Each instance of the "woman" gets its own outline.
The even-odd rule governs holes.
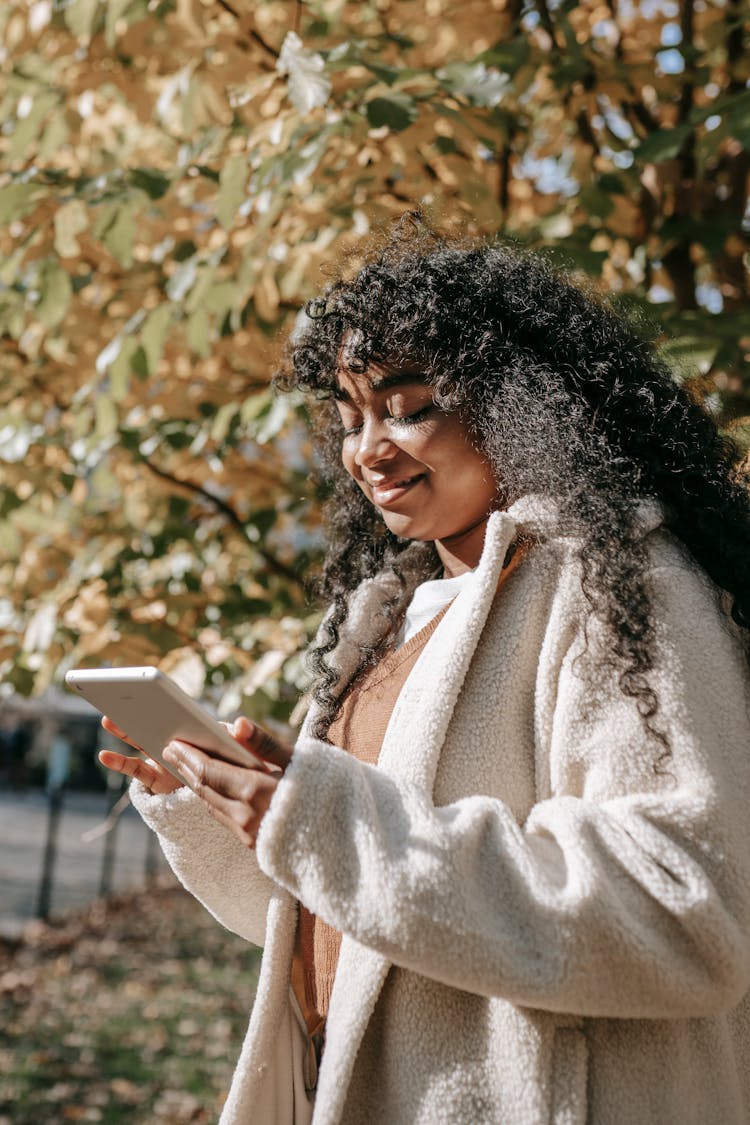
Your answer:
[[[153,766],[106,753],[105,764],[141,778],[132,796],[183,883],[229,928],[265,947],[256,1003],[222,1121],[346,1123],[573,1123],[682,1125],[749,1121],[748,1029],[750,970],[750,694],[748,663],[750,504],[735,454],[639,335],[605,305],[530,256],[492,245],[463,247],[403,228],[351,281],[336,283],[308,309],[308,325],[291,349],[283,383],[310,391],[316,401],[324,470],[331,484],[330,542],[322,585],[330,609],[313,650],[313,704],[293,752],[242,718],[233,733],[277,765],[271,772],[242,770],[178,743],[166,752],[194,792]]]

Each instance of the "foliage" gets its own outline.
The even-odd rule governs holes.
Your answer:
[[[256,983],[259,951],[221,928],[195,900],[171,884],[140,894],[98,901],[87,910],[52,926],[33,923],[18,948],[0,946],[0,991],[4,1015],[0,1032],[0,1121],[23,1125],[80,1121],[150,1125],[216,1121],[226,1093],[247,1022]]]
[[[317,623],[305,607],[303,584],[318,547],[318,517],[304,420],[299,402],[271,398],[267,384],[282,333],[322,283],[330,260],[357,255],[367,234],[418,202],[432,209],[442,225],[505,235],[543,248],[565,264],[593,275],[663,334],[666,349],[725,424],[744,433],[750,353],[745,195],[750,141],[750,65],[740,0],[645,0],[641,3],[497,0],[273,0],[10,0],[1,7],[0,339],[3,373],[0,401],[0,549],[2,585],[0,659],[7,689],[38,691],[72,663],[161,661],[188,673],[200,691],[205,671],[227,714],[241,705],[257,717],[286,718],[304,678],[296,651]]]

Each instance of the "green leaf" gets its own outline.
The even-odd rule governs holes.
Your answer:
[[[288,403],[280,396],[279,396],[271,399],[270,409],[262,417],[262,421],[255,434],[255,440],[261,445],[266,443],[278,434],[287,420],[288,414]]]
[[[163,197],[172,185],[169,177],[158,170],[145,168],[136,168],[130,172],[130,181],[133,186],[145,192],[151,200],[155,200]]]
[[[65,22],[72,33],[79,38],[91,39],[99,10],[99,0],[73,0],[65,9],[64,14]]]
[[[370,72],[387,85],[391,86],[401,77],[402,73],[400,69],[372,61],[363,61],[365,65]]]
[[[368,122],[372,128],[379,128],[385,126],[396,132],[404,130],[416,120],[418,113],[414,99],[403,93],[396,92],[388,95],[376,96],[366,103],[365,109]]]
[[[248,522],[258,530],[261,538],[265,537],[274,525],[278,517],[278,512],[272,508],[256,511],[249,517]]]
[[[25,314],[24,303],[20,295],[14,294],[9,298],[7,294],[0,296],[0,334],[6,334],[13,339],[19,339],[25,327]]]
[[[160,305],[149,314],[140,332],[140,340],[145,356],[147,372],[150,376],[155,373],[162,355],[168,329],[172,319],[172,309],[167,305]]]
[[[188,313],[191,313],[203,305],[204,298],[213,281],[215,274],[215,269],[210,266],[204,266],[199,270],[197,279],[192,285],[190,291],[184,301],[184,307]]]
[[[135,236],[135,212],[136,206],[131,200],[115,207],[113,216],[102,235],[103,242],[113,255],[123,266],[128,267],[132,265],[132,248]]]
[[[744,89],[736,93],[732,93],[711,101],[706,104],[694,107],[689,116],[689,121],[694,124],[702,123],[708,117],[714,115],[725,116],[737,113],[741,115],[750,111],[750,90]]]
[[[39,94],[34,98],[32,107],[26,116],[18,121],[12,134],[7,153],[7,159],[11,161],[27,160],[29,155],[29,149],[38,135],[43,120],[52,108],[60,103],[57,93],[48,92]]]
[[[55,211],[54,224],[55,233],[54,242],[55,250],[61,258],[71,258],[80,256],[81,250],[76,236],[86,230],[89,225],[89,218],[83,202],[79,199],[72,199]]]
[[[234,306],[237,295],[237,287],[235,281],[221,281],[210,286],[206,291],[203,304],[206,310],[222,315]]]
[[[578,197],[580,205],[587,215],[602,219],[611,215],[615,208],[613,201],[605,191],[600,190],[599,186],[593,185],[581,190]]]
[[[437,71],[437,76],[448,90],[454,94],[468,98],[473,104],[488,108],[498,106],[510,88],[510,80],[508,76],[494,68],[489,68],[481,61],[451,63]]]
[[[130,362],[131,369],[136,376],[142,381],[148,380],[149,372],[148,362],[145,350],[141,345],[138,345],[132,355]]]
[[[242,402],[240,414],[241,423],[245,425],[259,418],[270,409],[272,398],[272,394],[270,389],[257,392],[246,399]]]
[[[750,147],[750,90],[735,98],[733,105],[727,110],[725,118],[728,129],[732,136],[746,148]]]
[[[714,339],[687,335],[666,341],[660,349],[660,354],[673,369],[678,376],[689,378],[697,372],[704,376],[710,371],[719,349],[719,343]]]
[[[117,430],[118,422],[118,413],[113,400],[110,395],[99,392],[95,400],[95,434],[100,440],[108,437]]]
[[[626,189],[622,177],[615,173],[606,172],[599,175],[597,179],[597,185],[600,191],[604,192],[609,195],[626,194]]]
[[[105,16],[105,39],[107,46],[111,48],[115,45],[117,38],[117,34],[116,27],[118,22],[125,14],[133,0],[107,0]]]
[[[459,151],[455,140],[451,137],[439,135],[435,139],[434,143],[438,152],[445,155],[449,154],[453,154]]]
[[[221,407],[217,412],[211,427],[211,437],[217,444],[221,444],[225,440],[238,413],[239,408],[237,404],[233,402],[228,402]]]
[[[187,321],[186,333],[188,345],[193,352],[202,357],[207,357],[210,353],[210,324],[208,316],[204,308],[200,306],[192,312]]]
[[[16,558],[19,554],[21,549],[21,539],[16,529],[9,520],[0,520],[0,553],[8,559]]]
[[[737,229],[737,220],[732,214],[721,213],[710,217],[692,218],[685,216],[668,216],[657,230],[663,243],[687,241],[702,244],[712,256],[721,252],[727,240]]]
[[[6,517],[11,511],[21,506],[23,502],[18,496],[14,489],[6,487],[0,487],[0,518]]]
[[[518,35],[503,43],[499,43],[479,56],[480,60],[489,66],[494,66],[504,72],[512,74],[528,61],[531,51],[531,47],[528,39],[522,35]]]
[[[191,238],[177,243],[172,253],[173,259],[178,262],[182,262],[192,257],[197,251],[197,247],[195,243]]]
[[[72,288],[68,272],[54,262],[50,261],[44,264],[40,273],[39,285],[41,297],[35,311],[38,318],[47,328],[53,328],[62,322],[67,312],[72,292]]]
[[[0,189],[0,224],[4,224],[23,217],[36,205],[42,190],[38,185],[30,183],[11,183]]]
[[[117,401],[124,397],[128,390],[134,354],[138,346],[136,340],[129,336],[124,339],[118,354],[109,368],[109,385],[113,400]]]
[[[219,178],[219,189],[216,200],[216,217],[225,230],[230,230],[234,223],[237,210],[244,198],[248,172],[247,158],[241,154],[232,154],[222,168]]]
[[[52,157],[57,155],[64,144],[69,140],[69,130],[61,107],[59,112],[53,115],[41,135],[37,148],[37,157],[40,163],[45,163]]]
[[[197,164],[195,166],[200,175],[216,183],[219,183],[220,179],[219,173],[209,166],[202,164]]]
[[[660,129],[650,134],[634,151],[634,157],[637,162],[650,163],[656,163],[677,158],[685,142],[692,132],[692,126],[685,124],[672,129]]]

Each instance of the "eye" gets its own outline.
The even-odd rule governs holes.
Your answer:
[[[434,404],[431,402],[420,409],[413,413],[406,415],[391,415],[390,420],[397,425],[406,426],[411,426],[419,424],[430,412],[433,408]]]
[[[359,432],[362,427],[362,418],[358,411],[354,410],[351,404],[343,402],[337,402],[337,408],[343,431],[343,437],[345,438]]]

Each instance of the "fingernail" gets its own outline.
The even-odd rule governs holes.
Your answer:
[[[163,751],[163,758],[168,761],[174,763],[178,761],[178,756],[172,744],[168,744]]]

